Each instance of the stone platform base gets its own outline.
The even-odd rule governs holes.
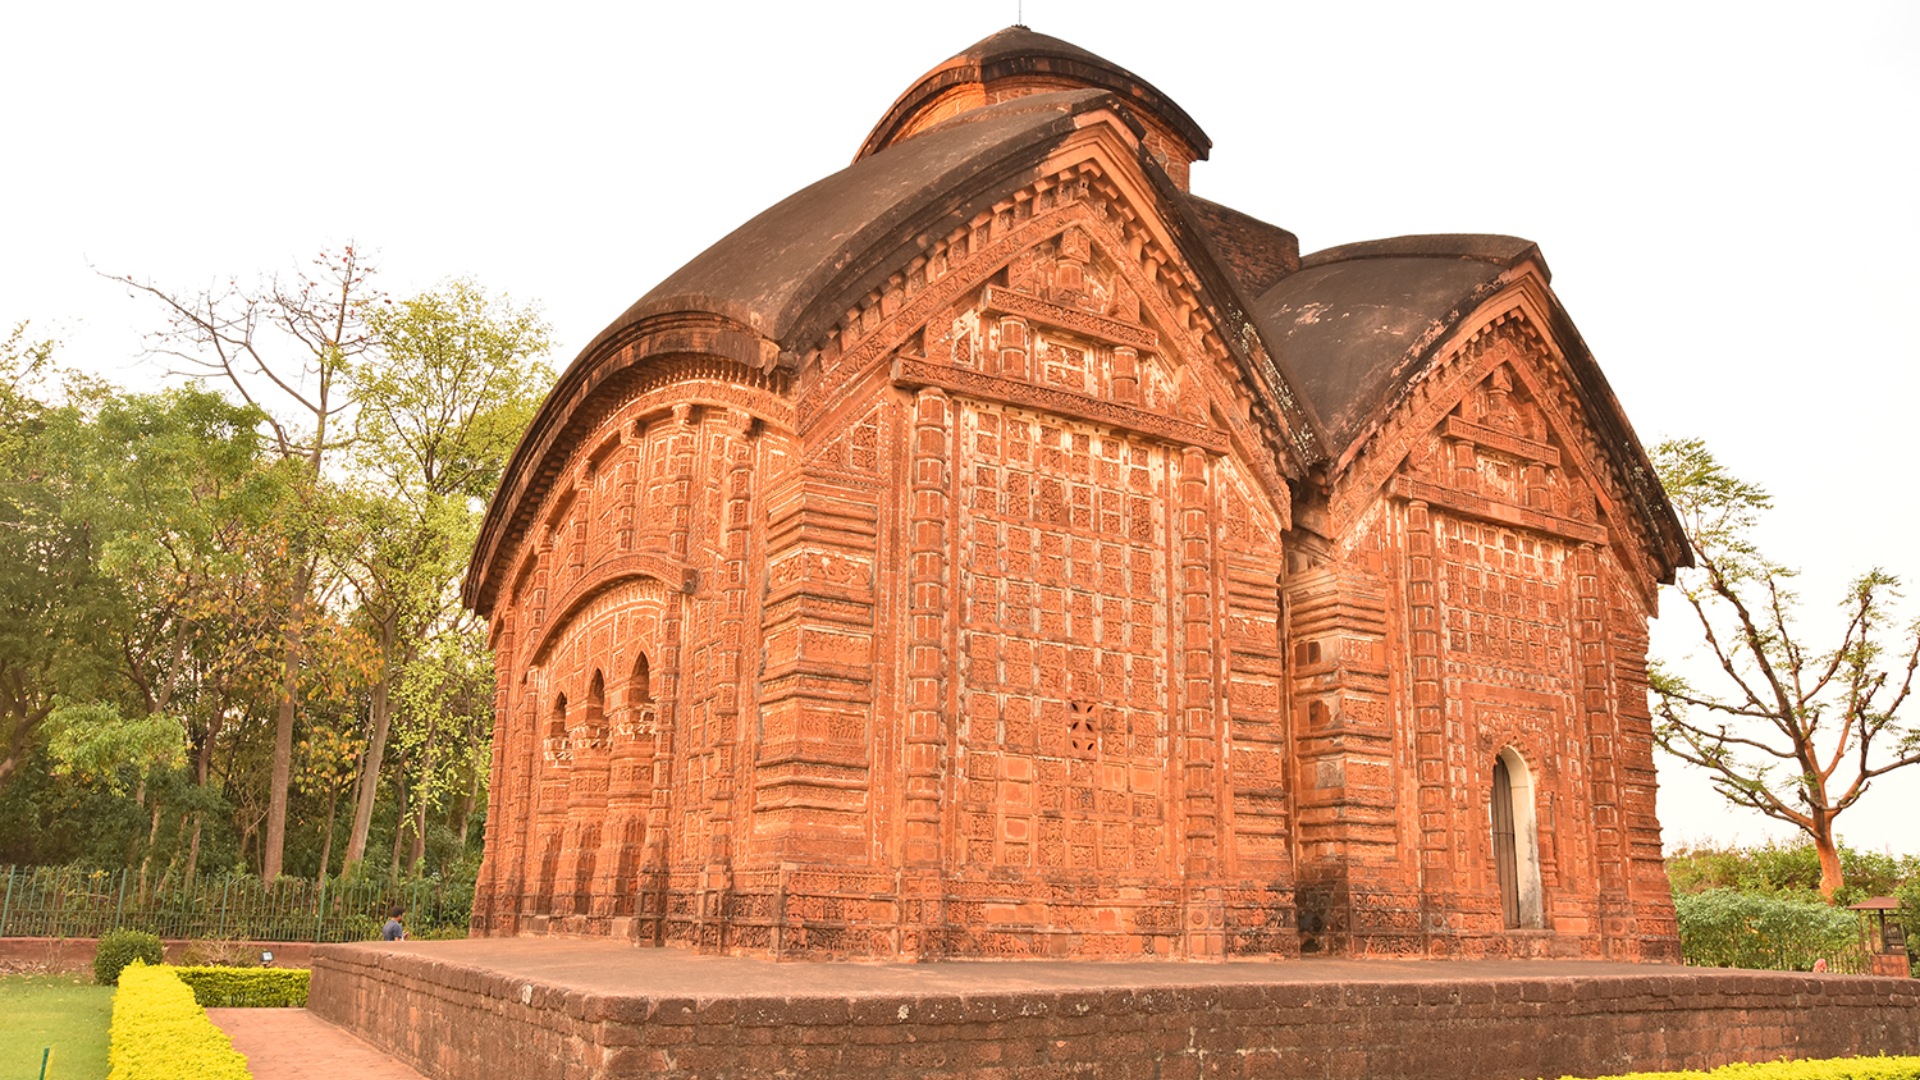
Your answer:
[[[1170,1078],[1204,1076],[1494,1080],[1708,1067],[1733,1061],[1904,1052],[1920,1047],[1920,982],[1862,976],[1785,974],[1573,961],[1256,961],[1213,963],[1055,962],[787,963],[551,938],[321,946],[315,950],[309,1008],[442,1080],[663,1077]]]

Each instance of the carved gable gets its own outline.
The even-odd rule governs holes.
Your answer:
[[[799,383],[801,431],[820,421],[838,426],[876,372],[887,371],[897,386],[933,385],[972,396],[1054,412],[1243,458],[1273,502],[1288,507],[1286,472],[1297,468],[1285,451],[1307,435],[1279,429],[1263,389],[1254,386],[1200,297],[1197,278],[1141,205],[1143,188],[1117,180],[1108,148],[1095,144],[1069,156],[1082,159],[1009,198],[959,232],[928,247],[845,317],[833,338],[810,358]],[[1232,348],[1262,348],[1252,335],[1238,335]]]
[[[1642,600],[1649,600],[1658,580],[1643,524],[1626,511],[1614,457],[1582,411],[1561,355],[1536,328],[1522,301],[1488,307],[1506,309],[1436,361],[1335,484],[1329,501],[1335,534],[1349,548],[1366,532],[1358,525],[1381,495],[1421,501],[1491,522],[1614,549],[1617,558],[1636,569]]]
[[[1604,542],[1606,535],[1592,487],[1562,450],[1542,408],[1510,364],[1500,363],[1462,397],[1441,422],[1415,443],[1389,487],[1391,492],[1437,505],[1448,505],[1496,521],[1594,543]]]
[[[1221,434],[1209,427],[1205,393],[1181,355],[1180,335],[1164,335],[1147,324],[1137,290],[1121,266],[1092,243],[1085,228],[1073,225],[1023,251],[939,325],[930,327],[924,339],[927,361],[1031,386],[1022,396],[1043,398],[1067,411],[1202,445],[1221,444]]]

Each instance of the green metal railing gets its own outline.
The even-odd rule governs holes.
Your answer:
[[[135,929],[181,939],[331,942],[376,938],[391,903],[406,906],[410,936],[440,935],[465,929],[471,914],[473,883],[430,878],[401,883],[283,880],[270,885],[252,877],[206,875],[186,882],[170,881],[163,886],[141,881],[137,870],[91,871],[73,868],[8,866],[0,880],[0,937],[96,937],[115,929]]]

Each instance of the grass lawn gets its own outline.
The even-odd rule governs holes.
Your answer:
[[[108,1030],[114,987],[93,986],[89,977],[73,975],[0,975],[0,1080],[38,1080],[43,1048],[54,1048],[47,1074],[49,1080],[103,1080],[107,1075]]]

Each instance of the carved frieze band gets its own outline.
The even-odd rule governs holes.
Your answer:
[[[1211,428],[1054,387],[1045,387],[958,367],[937,364],[922,358],[897,357],[892,368],[892,382],[904,388],[935,387],[948,391],[1113,426],[1220,453],[1228,451],[1227,437]]]
[[[983,306],[987,312],[1026,318],[1042,324],[1061,327],[1113,345],[1130,347],[1143,351],[1156,351],[1159,347],[1159,336],[1154,330],[1094,313],[1053,303],[997,286],[989,286],[984,290]]]
[[[1388,493],[1399,498],[1423,502],[1461,515],[1508,526],[1528,529],[1584,543],[1603,545],[1608,544],[1608,533],[1604,528],[1500,502],[1405,476],[1396,476],[1388,485]]]
[[[1450,415],[1445,421],[1443,434],[1448,437],[1466,440],[1477,445],[1557,468],[1560,464],[1560,452],[1550,445],[1523,438]]]

